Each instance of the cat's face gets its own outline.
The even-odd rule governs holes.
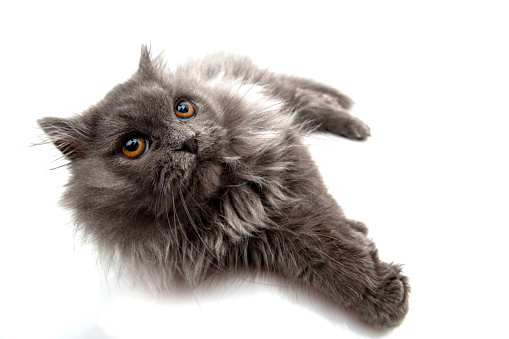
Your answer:
[[[94,136],[87,144],[86,156],[73,165],[89,172],[79,177],[87,177],[96,182],[101,182],[106,174],[108,183],[114,183],[119,192],[111,192],[109,196],[114,197],[125,194],[126,190],[140,195],[140,209],[150,210],[164,200],[172,200],[181,195],[186,196],[191,192],[196,200],[212,196],[219,185],[222,170],[220,163],[228,151],[226,147],[227,131],[222,122],[224,118],[221,109],[227,93],[212,90],[200,84],[199,80],[186,76],[159,77],[155,76],[142,77],[138,74],[126,83],[120,85],[107,95],[104,101],[93,109],[96,116]]]

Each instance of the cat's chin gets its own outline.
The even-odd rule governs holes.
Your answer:
[[[198,155],[189,152],[183,151],[176,151],[173,156],[176,157],[177,160],[181,159],[186,160],[194,160],[197,156]]]
[[[182,151],[177,151],[171,155],[170,163],[172,164],[172,172],[177,173],[175,172],[180,172],[184,178],[190,173],[188,172],[192,171],[196,163],[197,155]]]

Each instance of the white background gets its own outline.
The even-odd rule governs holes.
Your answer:
[[[19,2],[0,5],[1,166],[0,245],[0,339],[33,338],[357,338],[460,338],[465,337],[508,338],[508,279],[507,248],[508,206],[509,23],[509,12],[502,1],[286,1],[217,1],[114,2]],[[65,168],[50,170],[63,164],[51,145],[28,147],[42,139],[34,121],[45,116],[70,116],[96,103],[112,86],[128,78],[136,69],[141,45],[151,44],[154,53],[164,52],[170,64],[222,49],[245,54],[272,70],[313,78],[339,88],[357,102],[352,113],[371,125],[373,137],[362,143],[321,135],[307,139],[328,186],[349,217],[366,222],[384,260],[403,263],[412,285],[409,314],[402,325],[390,332],[378,332],[365,328],[347,315],[323,304],[308,292],[279,287],[269,280],[213,282],[189,293],[174,292],[158,299],[136,288],[103,281],[91,249],[81,246],[72,233],[72,220],[57,204],[68,174]]]

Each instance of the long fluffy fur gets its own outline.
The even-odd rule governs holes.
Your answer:
[[[398,326],[407,312],[409,285],[399,266],[380,262],[374,243],[367,238],[367,228],[361,223],[347,219],[333,198],[328,194],[308,151],[302,142],[302,136],[313,131],[324,131],[354,139],[366,139],[370,129],[361,121],[349,115],[351,100],[333,88],[308,80],[274,73],[257,68],[248,58],[218,54],[182,66],[174,72],[167,71],[161,58],[151,60],[149,50],[143,47],[138,71],[128,80],[112,89],[103,100],[80,115],[69,119],[45,118],[39,121],[40,126],[68,159],[71,175],[63,201],[73,211],[79,231],[94,243],[104,258],[128,269],[161,288],[168,288],[175,279],[182,279],[194,287],[212,274],[233,273],[246,269],[269,271],[295,282],[313,287],[342,306],[354,310],[364,322],[376,327]],[[151,144],[147,154],[139,159],[128,159],[117,150],[124,137],[134,132],[146,136]],[[173,113],[175,102],[183,97],[195,105],[197,113],[193,120],[179,121]],[[197,152],[186,152],[181,145],[191,138],[196,145]]]

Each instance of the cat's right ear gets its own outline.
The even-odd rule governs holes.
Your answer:
[[[40,127],[46,134],[50,140],[62,153],[68,160],[74,160],[85,156],[86,146],[91,137],[91,134],[87,124],[83,121],[81,117],[63,118],[47,117],[37,120]]]
[[[139,74],[143,77],[153,77],[155,73],[153,64],[151,58],[151,54],[150,50],[146,45],[142,45],[138,71],[136,72]]]

